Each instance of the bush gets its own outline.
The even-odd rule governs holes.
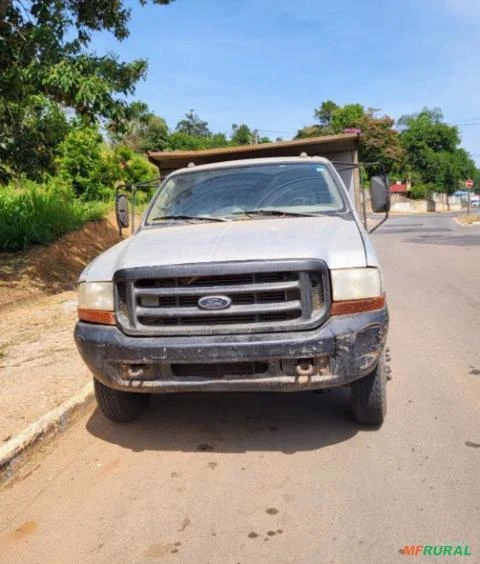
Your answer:
[[[10,252],[24,249],[33,244],[47,244],[66,233],[80,228],[87,220],[101,220],[106,210],[106,205],[98,202],[84,202],[74,198],[72,193],[65,188],[48,186],[40,186],[33,183],[28,183],[20,189],[9,186],[0,188],[0,251],[6,251]]]
[[[423,183],[413,183],[409,193],[409,197],[416,200],[425,199],[429,199],[432,193],[442,191],[441,187],[439,187],[433,184]]]
[[[72,128],[64,140],[59,146],[59,155],[56,162],[58,169],[58,177],[65,183],[73,188],[75,195],[85,200],[105,200],[111,197],[111,187],[107,186],[103,180],[104,161],[101,152],[101,137],[96,126],[86,126],[78,125]]]
[[[85,201],[110,201],[113,197],[115,187],[122,184],[129,184],[153,179],[158,175],[158,171],[144,156],[136,154],[126,146],[118,145],[111,149],[103,145],[101,137],[96,126],[86,126],[78,123],[70,131],[59,147],[59,155],[56,161],[58,169],[58,178],[64,184],[72,187],[76,196]]]
[[[102,171],[102,182],[111,188],[120,184],[129,184],[154,180],[159,175],[158,169],[147,160],[144,156],[134,153],[130,148],[120,145],[116,145],[113,150],[107,150],[102,153],[103,164]]]

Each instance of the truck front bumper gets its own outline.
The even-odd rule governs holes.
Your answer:
[[[193,337],[133,337],[125,335],[116,327],[78,322],[75,329],[75,340],[80,353],[96,379],[112,389],[141,392],[236,391],[286,391],[329,388],[345,385],[366,375],[374,369],[385,346],[388,323],[387,308],[372,312],[331,317],[319,328],[309,331],[247,335],[232,335]]]

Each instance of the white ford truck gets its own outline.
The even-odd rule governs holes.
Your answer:
[[[350,386],[353,415],[360,424],[382,425],[386,410],[386,376],[383,356],[387,333],[388,315],[379,262],[336,168],[323,157],[299,157],[254,159],[188,167],[172,173],[159,186],[135,234],[101,254],[86,267],[79,280],[78,316],[74,337],[80,353],[93,374],[97,402],[107,418],[120,422],[133,420],[145,409],[150,393],[226,391],[298,391]],[[373,177],[371,195],[373,210],[388,212],[389,202],[386,179]]]

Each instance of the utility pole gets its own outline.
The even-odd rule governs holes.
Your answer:
[[[473,190],[474,185],[474,181],[470,179],[469,179],[465,181],[465,186],[467,189],[467,213],[468,217],[470,214],[471,196],[471,192],[469,191]]]

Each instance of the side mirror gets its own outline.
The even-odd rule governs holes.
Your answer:
[[[129,225],[129,212],[128,199],[127,195],[123,194],[117,194],[115,200],[115,207],[117,223],[120,231],[120,233],[122,228],[127,228]]]
[[[389,187],[385,176],[372,176],[370,183],[370,188],[371,204],[373,212],[376,213],[388,212],[390,209],[390,198]]]

